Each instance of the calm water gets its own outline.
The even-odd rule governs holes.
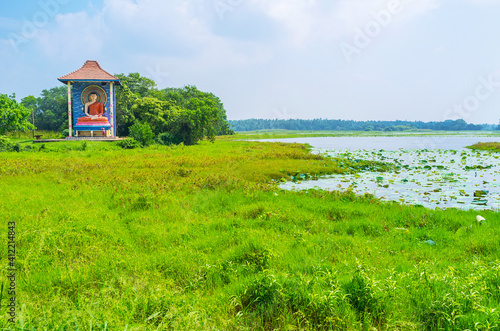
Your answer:
[[[308,143],[319,152],[335,157],[370,160],[393,163],[401,167],[397,172],[385,173],[364,172],[353,175],[333,175],[316,181],[288,182],[281,186],[285,189],[302,189],[319,188],[327,190],[352,190],[359,194],[369,193],[383,200],[397,201],[404,204],[421,205],[430,208],[453,208],[483,210],[500,210],[500,153],[478,152],[465,149],[465,147],[479,142],[500,141],[500,137],[339,137],[282,139],[273,141]]]
[[[406,137],[323,137],[301,138],[277,139],[264,139],[260,141],[270,141],[289,142],[306,143],[318,149],[350,149],[354,150],[363,149],[369,150],[373,149],[396,150],[401,149],[461,149],[479,142],[491,142],[500,141],[500,137],[485,137],[463,136],[448,136],[434,137],[430,136],[424,137]]]

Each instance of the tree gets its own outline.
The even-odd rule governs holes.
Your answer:
[[[186,144],[193,144],[202,139],[206,138],[213,140],[215,135],[229,134],[234,133],[229,127],[224,106],[218,97],[211,93],[199,91],[195,86],[186,86],[182,88],[169,88],[162,90],[158,90],[154,81],[137,73],[129,73],[128,75],[120,74],[114,75],[121,80],[121,86],[116,87],[116,123],[117,133],[120,137],[129,135],[129,128],[136,122],[148,123],[156,136],[167,131],[173,135],[173,141],[180,141]],[[61,86],[43,90],[39,98],[29,97],[22,100],[23,106],[34,110],[35,122],[38,129],[45,130],[59,131],[68,127],[67,104],[67,86]]]
[[[138,120],[142,122],[149,123],[154,133],[157,135],[167,130],[167,127],[170,116],[170,106],[168,102],[160,100],[156,98],[150,97],[144,97],[142,98],[136,98],[133,103],[130,109],[133,117],[136,121]]]
[[[379,131],[381,130],[388,131],[423,130],[491,130],[496,127],[490,124],[467,124],[463,119],[453,120],[447,120],[443,122],[401,121],[402,120],[390,121],[360,121],[320,119],[311,120],[297,119],[290,119],[286,120],[276,119],[249,119],[228,121],[230,126],[236,131],[248,131],[268,129],[319,130],[334,130],[357,131]]]
[[[156,87],[156,83],[152,80],[146,77],[141,76],[139,73],[129,73],[128,75],[122,74],[114,74],[120,80],[121,86],[117,86],[115,91],[116,103],[116,110],[117,132],[118,136],[125,136],[129,134],[129,129],[136,119],[134,111],[132,108],[135,103],[137,107],[137,101],[145,97],[153,97],[157,95],[158,91]]]
[[[205,113],[203,110],[178,109],[171,111],[171,117],[167,129],[173,136],[175,141],[179,141],[187,145],[191,145],[195,144],[206,137],[213,142],[214,138],[214,132],[213,119],[211,119],[210,114]]]
[[[30,122],[30,118],[31,110],[20,104],[15,100],[15,96],[14,94],[10,96],[4,94],[0,94],[0,135],[4,134],[7,132],[18,130],[28,130],[33,129],[33,125]]]
[[[37,107],[37,99],[33,96],[31,95],[26,97],[21,100],[21,104],[27,108],[33,111],[35,111]]]
[[[171,135],[168,141],[181,142],[187,145],[192,145],[205,138],[213,140],[216,134],[231,132],[227,123],[224,107],[218,98],[211,93],[199,91],[195,86],[186,86],[182,88],[169,88],[158,91],[152,81],[137,74],[130,74],[127,76],[117,75],[122,81],[122,87],[117,95],[119,131],[120,135],[128,134],[131,125],[137,121],[150,124],[152,131],[157,135],[167,132]],[[133,84],[133,89],[129,88],[129,84]]]
[[[26,97],[21,100],[21,104],[27,108],[31,110],[31,121],[34,126],[34,115],[37,108],[37,99],[33,96],[31,95]],[[34,137],[34,129],[37,127],[33,128],[33,139]]]
[[[116,120],[117,134],[120,136],[124,136],[128,135],[129,127],[134,123],[135,117],[132,109],[132,105],[140,97],[131,92],[131,91],[126,84],[122,83],[121,87],[116,89]]]
[[[155,82],[149,78],[141,76],[139,73],[129,73],[128,75],[120,74],[114,75],[119,79],[122,86],[127,86],[131,92],[141,97],[150,96],[154,96],[156,90],[157,92],[157,87]]]
[[[36,98],[35,121],[38,130],[60,131],[68,127],[68,117],[67,113],[68,109],[67,101],[67,87],[63,86],[58,87],[54,87],[48,90],[44,89],[41,94],[42,97]],[[28,101],[30,105],[32,100]]]
[[[163,90],[166,99],[175,106],[171,108],[168,130],[175,137],[186,145],[192,145],[205,138],[213,141],[216,134],[216,126],[220,119],[220,109],[217,104],[217,102],[210,93],[200,91],[194,86],[186,86],[181,89],[169,89]]]
[[[167,88],[160,91],[161,95],[160,98],[169,102],[181,108],[185,108],[191,110],[196,110],[200,105],[204,107],[204,111],[209,113],[215,117],[212,123],[215,135],[220,135],[235,134],[229,127],[229,123],[227,121],[226,111],[220,99],[212,93],[200,91],[194,86],[187,85],[182,88]]]

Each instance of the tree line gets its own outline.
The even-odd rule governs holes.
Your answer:
[[[500,125],[484,124],[473,124],[465,122],[463,119],[453,120],[448,120],[441,122],[405,121],[401,120],[391,121],[361,121],[333,119],[323,119],[322,118],[309,120],[303,119],[260,119],[228,120],[231,130],[242,132],[247,131],[280,129],[285,130],[311,130],[320,131],[324,130],[345,131],[398,131],[421,130],[453,131],[476,130],[500,130]]]
[[[500,125],[468,123],[461,119],[438,122],[408,121],[361,121],[319,118],[310,120],[300,119],[263,119],[227,120],[226,111],[220,99],[212,93],[200,91],[194,86],[185,86],[181,88],[171,88],[159,89],[154,81],[137,73],[114,75],[121,80],[122,85],[116,88],[116,127],[118,136],[128,136],[133,125],[142,125],[139,131],[151,131],[153,136],[159,138],[161,142],[191,145],[203,139],[213,140],[215,136],[231,134],[235,131],[247,131],[281,129],[286,130],[324,130],[347,131],[397,131],[420,130],[454,131],[473,130],[500,130]],[[67,86],[59,86],[48,89],[44,89],[39,97],[27,96],[17,103],[15,95],[0,94],[0,135],[10,131],[34,129],[31,123],[33,118],[37,130],[58,131],[68,130],[67,101]]]
[[[122,74],[115,75],[120,81],[122,85],[116,87],[116,127],[118,136],[128,136],[133,125],[139,123],[147,126],[146,130],[150,129],[154,136],[162,135],[162,141],[166,143],[183,143],[189,146],[203,139],[213,140],[216,135],[225,135],[234,133],[229,127],[224,106],[220,99],[212,93],[200,91],[194,86],[185,86],[181,88],[172,88],[158,89],[154,81],[137,73],[129,73],[128,75]],[[44,89],[39,97],[29,96],[22,99],[20,103],[16,102],[15,96],[0,95],[0,109],[5,104],[9,106],[9,116],[5,115],[5,119],[10,119],[9,126],[0,124],[0,134],[14,130],[32,129],[30,116],[33,112],[35,126],[37,130],[60,131],[68,130],[67,99],[67,86],[59,86],[48,89]],[[4,122],[1,112],[0,119]]]

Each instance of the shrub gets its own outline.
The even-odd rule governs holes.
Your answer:
[[[353,308],[358,312],[360,319],[364,322],[366,316],[370,316],[373,320],[380,322],[384,319],[385,311],[385,306],[383,301],[376,293],[373,282],[362,270],[358,269],[350,281],[343,287],[349,296],[349,300]]]
[[[154,135],[149,124],[147,123],[140,123],[138,122],[131,126],[129,130],[130,136],[138,142],[143,146],[148,146],[154,142]]]
[[[169,132],[165,132],[160,134],[159,134],[156,139],[157,143],[161,144],[162,145],[170,145],[174,144],[177,145],[181,143],[183,139]]]
[[[69,129],[64,129],[61,134],[63,138],[64,137],[69,137]]]
[[[8,151],[12,150],[13,144],[8,138],[4,136],[0,136],[0,151]]]
[[[136,148],[141,147],[141,144],[139,142],[132,138],[128,138],[122,140],[117,143],[118,146],[123,148],[124,149],[132,149]]]

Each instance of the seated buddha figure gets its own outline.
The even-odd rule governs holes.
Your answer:
[[[94,92],[90,96],[90,102],[85,103],[85,109],[84,111],[86,115],[92,119],[96,119],[102,117],[103,113],[103,104],[97,101],[97,96]]]
[[[98,96],[93,92],[90,96],[90,101],[84,104],[84,112],[86,116],[82,117],[79,117],[75,129],[83,129],[92,130],[95,126],[99,131],[103,125],[107,128],[110,126],[107,118],[103,116],[104,112],[104,108],[103,104],[97,101]]]

